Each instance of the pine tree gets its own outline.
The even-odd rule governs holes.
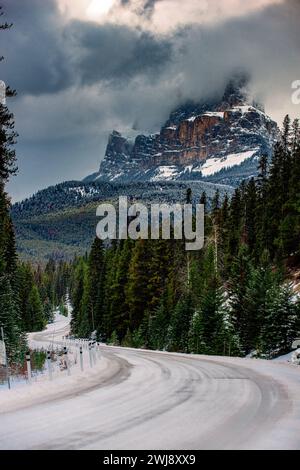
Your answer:
[[[92,331],[97,330],[100,337],[103,337],[103,330],[104,326],[103,319],[103,307],[104,285],[104,260],[103,243],[99,238],[95,238],[89,255],[87,279],[88,286],[87,301],[87,309],[88,321]]]
[[[0,276],[0,324],[3,328],[4,332],[4,337],[8,356],[10,361],[16,362],[20,362],[25,353],[26,343],[25,336],[22,334],[19,308],[15,293],[11,286],[10,280],[8,276]]]
[[[152,318],[150,336],[150,347],[155,350],[161,350],[165,348],[167,343],[167,334],[170,318],[170,313],[168,303],[168,295],[166,289],[162,296],[161,301],[158,307],[154,311]]]
[[[235,191],[231,201],[229,212],[228,222],[228,226],[230,229],[228,232],[228,238],[224,252],[224,260],[226,268],[230,266],[234,258],[238,253],[241,241],[241,232],[242,224],[243,210],[241,196],[241,192],[238,187]]]
[[[283,147],[285,151],[286,152],[288,152],[290,150],[291,140],[291,120],[289,116],[290,115],[286,115],[283,122],[282,139]]]
[[[226,310],[224,300],[224,295],[214,276],[213,276],[203,293],[201,301],[192,319],[189,334],[189,347],[191,352],[205,354],[223,354],[223,350],[230,341],[230,330],[226,326],[225,322],[226,318]]]
[[[129,312],[129,329],[132,331],[138,328],[144,316],[144,312],[149,307],[150,299],[148,284],[148,271],[150,255],[149,244],[146,240],[140,239],[136,241],[133,251],[128,273],[128,281],[126,287],[126,296]]]
[[[292,288],[288,285],[281,286],[270,289],[266,302],[266,320],[261,335],[261,352],[270,358],[271,357],[289,352],[291,349],[292,343],[299,333],[300,321],[300,312],[299,305],[294,302]]]
[[[83,325],[85,308],[84,301],[85,287],[86,285],[87,267],[85,262],[82,258],[78,263],[75,268],[74,275],[73,288],[71,294],[73,309],[71,323],[71,328],[72,334],[77,335],[82,337],[86,337],[86,330],[89,326],[85,324],[83,328]]]
[[[105,265],[106,263],[104,304],[105,316],[105,334],[109,338],[114,330],[120,338],[124,337],[129,327],[129,308],[127,303],[126,288],[128,280],[128,275],[134,241],[128,239],[126,240],[122,240],[117,248],[115,247],[107,251]]]
[[[173,312],[172,312],[169,326],[168,330],[167,349],[170,351],[188,352],[189,344],[189,334],[190,324],[194,311],[191,297],[189,293],[187,293],[179,300]]]
[[[279,286],[279,276],[273,272],[267,263],[257,268],[251,267],[245,291],[245,301],[243,307],[243,326],[240,332],[241,343],[246,353],[249,353],[250,351],[259,349],[259,345],[261,330],[265,326],[266,318],[266,303],[270,290]]]
[[[192,192],[191,188],[189,188],[187,189],[186,198],[186,203],[188,204],[192,204]]]
[[[296,119],[293,121],[292,128],[291,147],[293,155],[299,148],[300,144],[300,123],[299,119]]]
[[[30,319],[30,331],[38,331],[43,330],[46,325],[46,320],[44,315],[43,308],[37,287],[36,285],[33,285],[28,297],[27,304],[27,308],[28,316]]]
[[[257,211],[257,195],[255,182],[252,177],[246,187],[245,204],[245,220],[244,225],[245,235],[245,239],[248,246],[251,254],[254,252],[256,245],[256,238],[257,228],[256,223],[257,223],[256,219]]]
[[[249,277],[251,269],[251,262],[247,245],[241,245],[238,256],[234,260],[232,264],[230,277],[228,286],[229,302],[231,313],[232,323],[236,332],[241,340],[241,347],[243,352],[246,352],[246,344],[242,341],[243,333],[247,320],[246,309],[247,305],[246,296],[247,288],[249,281]]]

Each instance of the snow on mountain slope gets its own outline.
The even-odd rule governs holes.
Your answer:
[[[209,176],[220,171],[225,168],[229,168],[242,163],[246,160],[250,158],[257,153],[258,149],[253,149],[255,150],[245,151],[245,152],[229,154],[222,158],[208,158],[202,166],[201,171],[203,176]]]
[[[114,130],[109,139],[104,160],[101,163],[99,172],[86,178],[85,181],[112,181],[117,182],[177,180],[198,180],[204,177],[206,181],[237,185],[240,181],[257,173],[257,161],[262,154],[271,155],[274,143],[278,140],[279,132],[277,125],[272,119],[263,112],[260,106],[249,103],[247,95],[237,86],[230,85],[226,88],[222,101],[199,104],[187,104],[174,111],[159,133],[147,135],[137,135],[134,139],[126,137]]]
[[[159,166],[157,169],[157,174],[151,178],[151,182],[152,181],[171,180],[175,178],[178,174],[178,170],[176,166],[175,165],[173,166]]]

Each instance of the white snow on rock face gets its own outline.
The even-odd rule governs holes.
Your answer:
[[[177,175],[178,171],[176,166],[161,166],[157,168],[157,172],[155,176],[151,178],[151,182],[152,181],[171,180]]]
[[[219,158],[211,158],[207,159],[201,169],[203,177],[209,176],[218,172],[224,168],[229,168],[236,165],[240,165],[242,163],[246,160],[250,158],[256,153],[258,149],[252,150],[239,153],[230,154],[221,159]]]
[[[266,114],[259,103],[250,103],[249,98],[242,88],[230,85],[225,91],[223,97],[220,101],[196,104],[187,103],[181,106],[170,114],[169,118],[157,134],[134,133],[130,140],[122,134],[114,130],[109,139],[104,159],[101,163],[99,173],[88,176],[84,181],[108,181],[119,182],[148,181],[195,180],[204,178],[208,181],[234,186],[238,185],[241,181],[257,174],[257,160],[262,155],[271,156],[273,147],[280,134],[277,124]],[[238,170],[232,167],[241,166]],[[192,163],[192,169],[188,168]]]
[[[202,115],[205,116],[218,117],[223,119],[224,117],[224,112],[208,112],[210,111],[206,112]]]

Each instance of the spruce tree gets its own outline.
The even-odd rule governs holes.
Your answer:
[[[241,347],[243,352],[247,353],[247,345],[244,339],[243,331],[247,323],[247,306],[246,295],[251,268],[251,262],[247,245],[241,245],[238,256],[234,260],[231,267],[230,279],[228,285],[229,301],[232,323],[236,332],[241,340]]]
[[[45,319],[43,308],[38,290],[36,285],[33,285],[29,294],[27,302],[27,308],[28,316],[30,320],[30,331],[38,331],[43,330],[46,325],[46,317]]]
[[[104,334],[109,338],[114,330],[120,339],[123,339],[129,327],[129,310],[127,302],[126,289],[128,278],[128,274],[132,250],[134,242],[129,239],[125,240],[121,240],[119,245],[106,250],[105,263],[104,302]]]
[[[138,328],[143,318],[145,310],[149,307],[150,299],[148,284],[148,273],[150,258],[149,244],[147,240],[139,239],[136,242],[132,252],[132,256],[128,273],[128,281],[126,287],[126,295],[129,312],[129,329],[132,331]]]
[[[104,260],[103,243],[100,239],[96,237],[92,245],[88,263],[87,281],[88,285],[87,300],[87,309],[88,321],[90,325],[91,331],[97,330],[99,336],[103,337],[103,306],[104,284]]]
[[[161,350],[166,347],[167,339],[167,332],[169,324],[170,318],[170,313],[168,303],[168,295],[166,289],[161,298],[160,304],[154,311],[152,316],[150,336],[150,347],[155,350]]]
[[[293,291],[289,285],[284,285],[280,286],[276,286],[269,291],[266,302],[266,320],[261,335],[261,353],[265,355],[269,358],[289,352],[291,348],[293,340],[298,336],[300,325],[300,312],[299,303],[295,303],[293,296]]]
[[[173,311],[171,315],[170,322],[168,330],[167,347],[168,351],[188,352],[189,346],[189,335],[190,325],[194,311],[194,310],[190,293],[186,293],[178,302]]]
[[[4,331],[4,338],[9,361],[20,362],[24,355],[26,344],[26,340],[25,336],[22,332],[21,325],[19,307],[15,293],[11,285],[10,278],[3,274],[0,278],[0,326],[2,326]]]

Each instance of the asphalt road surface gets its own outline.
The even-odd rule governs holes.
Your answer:
[[[228,449],[300,449],[300,367],[270,361],[163,353],[101,346],[102,357],[97,367],[82,374],[74,374],[60,382],[47,383],[42,387],[32,384],[11,392],[0,392],[0,449]],[[49,343],[50,332],[35,334],[32,339],[41,343]],[[68,325],[57,327],[55,340],[65,331]]]

